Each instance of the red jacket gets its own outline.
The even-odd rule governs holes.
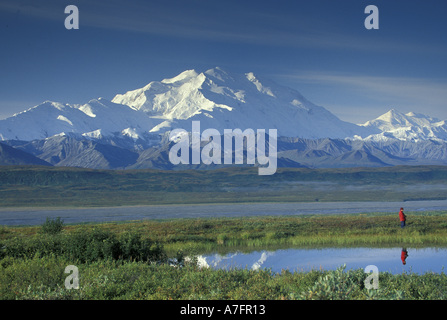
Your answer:
[[[403,211],[404,210],[400,210],[399,215],[400,221],[406,221],[406,216]]]
[[[406,264],[406,259],[408,256],[408,252],[406,250],[402,250],[401,253],[401,260],[403,264]]]

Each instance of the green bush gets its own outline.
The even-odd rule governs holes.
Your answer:
[[[59,217],[58,217],[55,219],[51,219],[48,217],[47,217],[45,222],[43,223],[41,231],[45,234],[56,234],[60,233],[63,229],[64,225],[64,221]]]
[[[93,230],[80,229],[73,233],[69,234],[38,234],[29,238],[17,237],[6,240],[0,244],[0,257],[29,258],[36,256],[41,257],[53,254],[63,257],[72,261],[76,261],[83,263],[106,259],[119,260],[144,261],[150,263],[164,262],[168,259],[162,245],[147,238],[143,239],[140,234],[133,232],[125,232],[118,239],[115,234],[95,227]]]
[[[119,239],[119,257],[124,260],[140,261],[151,262],[161,262],[166,261],[166,255],[161,244],[155,243],[149,239],[143,239],[140,233],[133,232],[129,232],[129,231],[122,234]]]
[[[45,295],[36,292],[44,289],[54,291],[54,289],[47,289],[64,285],[64,280],[66,276],[64,273],[64,269],[69,263],[63,259],[54,255],[44,257],[40,257],[36,256],[25,259],[20,259],[7,257],[1,260],[0,277],[0,299],[15,299],[19,298],[24,299],[28,298],[35,299],[43,299]],[[25,293],[29,293],[30,295],[24,295]],[[37,291],[32,288],[38,289]],[[31,294],[33,291],[35,294]]]
[[[62,239],[61,235],[53,235],[41,234],[43,235],[38,235],[28,238],[16,237],[6,240],[2,244],[1,253],[0,255],[5,257],[26,258],[30,258],[36,256],[46,256],[51,254],[62,255],[64,250],[63,247]]]
[[[311,288],[305,292],[301,293],[300,298],[307,300],[347,300],[352,294],[360,289],[360,283],[353,281],[352,274],[344,272],[345,266],[342,266],[333,271],[321,276]]]
[[[316,281],[314,285],[300,294],[299,298],[307,300],[355,300],[362,299],[385,300],[400,300],[405,298],[404,291],[402,290],[402,286],[395,288],[391,286],[388,279],[382,279],[379,283],[379,289],[365,289],[364,282],[368,274],[361,269],[344,271],[347,265],[344,265],[333,271],[329,271],[323,275]],[[387,278],[387,273],[383,273],[382,276],[385,275]],[[392,280],[399,276],[391,277]],[[413,278],[418,280],[420,279],[415,277]]]
[[[120,254],[120,245],[114,234],[96,228],[91,231],[80,230],[64,238],[64,253],[67,258],[73,260],[77,260],[83,263],[95,261],[102,259],[118,259]]]

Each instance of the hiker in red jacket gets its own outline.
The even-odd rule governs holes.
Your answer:
[[[405,209],[401,208],[400,209],[399,216],[401,224],[401,228],[404,228],[406,224],[406,216],[403,211]]]

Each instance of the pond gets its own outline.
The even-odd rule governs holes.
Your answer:
[[[428,272],[442,273],[447,265],[447,248],[409,248],[395,247],[393,248],[332,248],[310,249],[285,249],[270,251],[265,250],[248,253],[236,252],[224,255],[214,254],[199,256],[199,263],[203,266],[226,269],[233,268],[242,268],[253,269],[268,268],[275,272],[280,272],[284,269],[294,272],[298,271],[309,271],[313,269],[334,270],[346,263],[346,270],[359,268],[364,269],[369,265],[377,266],[379,272],[388,272],[395,274],[410,272],[421,274]]]

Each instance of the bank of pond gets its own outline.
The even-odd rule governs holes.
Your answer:
[[[42,226],[26,227],[0,227],[0,299],[443,299],[447,298],[447,277],[443,270],[446,264],[447,228],[445,211],[411,215],[406,228],[401,229],[394,216],[386,214],[327,216],[200,219],[183,219],[76,225],[65,225],[59,220],[48,220]],[[75,267],[79,275],[79,289],[67,288],[67,278],[74,275],[66,272],[67,266]],[[366,283],[371,271],[377,272],[378,287],[371,289]]]

